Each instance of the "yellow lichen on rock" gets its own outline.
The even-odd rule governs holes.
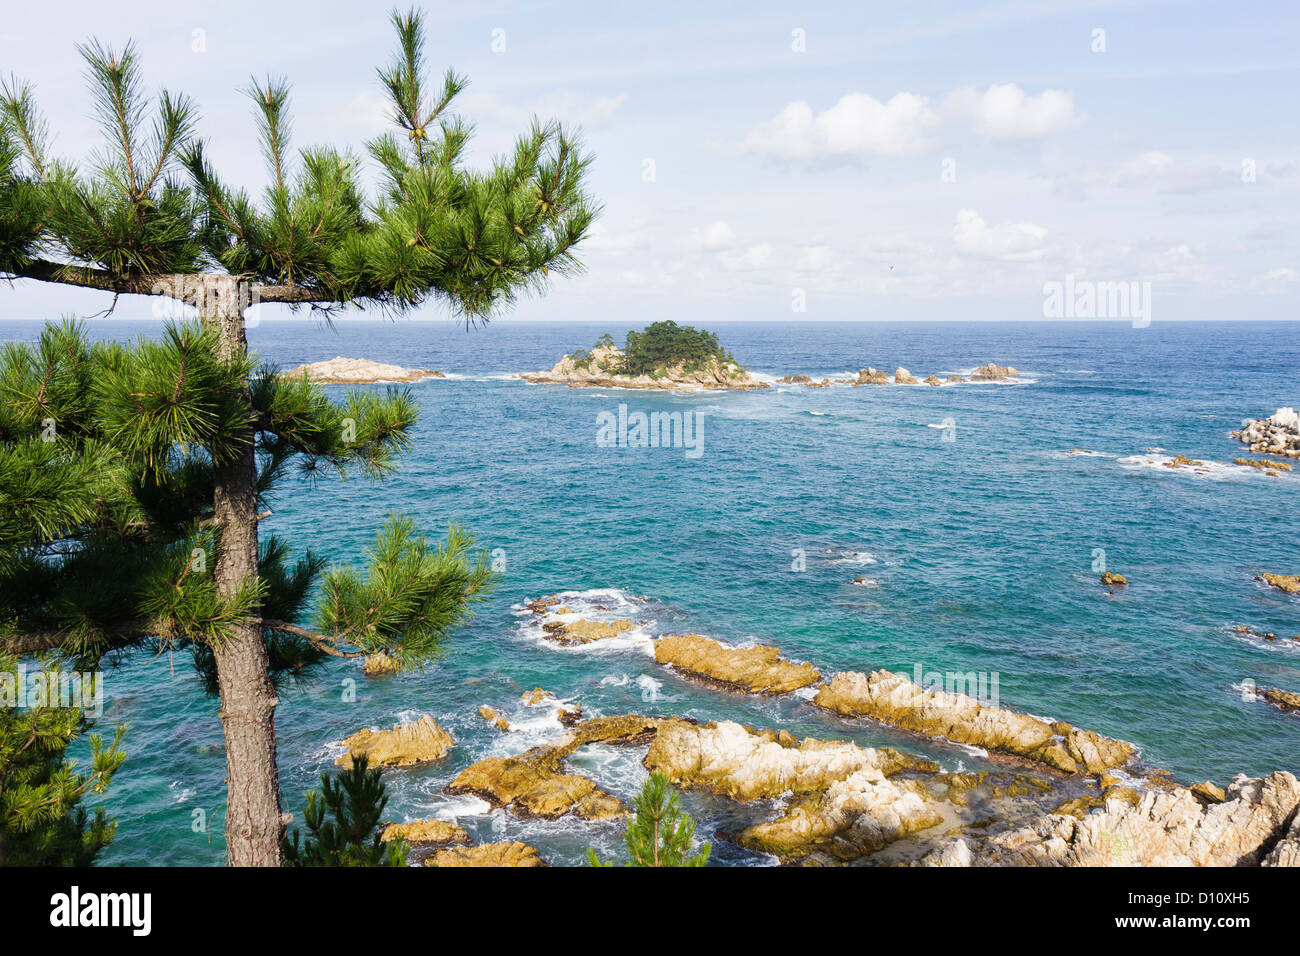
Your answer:
[[[553,621],[543,625],[544,636],[549,640],[565,646],[583,645],[614,637],[632,629],[633,621],[625,619],[606,622],[583,619],[570,622]]]
[[[457,843],[470,843],[470,838],[467,832],[457,824],[433,818],[401,824],[387,823],[381,833],[381,841],[385,843],[400,839],[412,844],[423,845],[433,844],[442,845]]]
[[[343,740],[345,753],[334,761],[337,766],[352,768],[354,755],[365,753],[368,757],[370,767],[392,766],[399,767],[434,761],[445,757],[454,742],[452,737],[428,714],[409,724],[400,724],[387,731],[362,730]]]
[[[489,723],[493,724],[497,729],[503,732],[510,732],[510,725],[506,718],[491,707],[485,705],[480,707],[478,712],[480,717]]]
[[[542,867],[546,865],[536,849],[521,842],[516,841],[484,844],[470,847],[454,847],[437,851],[425,865],[439,867]]]
[[[1300,594],[1300,576],[1275,574],[1266,572],[1258,576],[1257,580],[1260,580],[1287,593]]]
[[[777,648],[763,645],[743,648],[730,648],[698,634],[664,636],[655,643],[655,658],[658,663],[671,665],[685,674],[739,688],[753,693],[784,694],[817,682],[822,676],[809,662],[796,664],[782,658]]]
[[[969,695],[924,689],[904,676],[881,670],[868,675],[842,671],[818,691],[813,703],[842,716],[866,717],[913,732],[1037,761],[1067,773],[1096,773],[1125,764],[1136,753],[1131,744],[1103,737],[1062,722],[1051,724],[1032,716],[985,705]]]

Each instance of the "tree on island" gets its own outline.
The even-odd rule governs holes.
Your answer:
[[[634,804],[635,815],[625,830],[625,842],[629,855],[626,865],[633,867],[701,867],[706,865],[711,852],[711,844],[704,844],[700,852],[693,855],[695,823],[692,817],[680,810],[678,793],[670,786],[665,773],[655,771],[643,786]],[[588,849],[588,860],[594,866],[609,866],[597,857],[594,850]]]
[[[673,319],[652,323],[640,332],[628,331],[619,359],[606,359],[600,368],[611,374],[638,375],[653,375],[668,368],[679,367],[686,373],[694,372],[712,362],[735,364],[734,358],[721,347],[716,334],[686,326],[679,326]],[[587,369],[595,359],[591,351],[579,350],[573,354],[574,364]],[[614,339],[606,332],[597,342],[593,350],[617,348]]]
[[[428,661],[490,577],[468,536],[454,529],[435,549],[406,521],[394,520],[381,532],[363,572],[339,568],[324,576],[314,629],[299,624],[324,568],[310,553],[294,560],[279,539],[260,540],[258,525],[276,483],[295,467],[308,474],[353,470],[381,478],[409,442],[416,406],[407,392],[357,392],[337,402],[306,381],[284,381],[249,357],[244,309],[265,302],[332,310],[354,303],[398,315],[433,300],[473,323],[510,306],[521,292],[543,292],[550,276],[579,270],[575,252],[597,212],[584,187],[590,156],[557,124],[537,125],[486,172],[469,171],[461,161],[471,130],[448,110],[466,82],[450,71],[435,89],[425,77],[421,15],[393,13],[399,52],[380,73],[398,131],[365,144],[383,179],[379,196],[364,197],[357,154],[326,146],[289,150],[289,85],[278,78],[249,86],[269,182],[260,201],[220,179],[195,133],[198,111],[189,98],[164,91],[149,100],[133,45],[118,53],[95,42],[80,47],[104,144],[87,173],[49,153],[48,128],[29,86],[12,79],[0,83],[0,277],[60,283],[114,294],[167,296],[196,307],[201,325],[169,325],[159,342],[92,346],[77,326],[48,327],[36,346],[7,346],[0,368],[0,642],[11,654],[53,653],[91,664],[144,642],[189,649],[220,701],[227,765],[226,859],[233,865],[280,865],[286,818],[276,775],[276,682],[324,658],[386,652],[408,667]]]

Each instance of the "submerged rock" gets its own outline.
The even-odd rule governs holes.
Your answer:
[[[971,696],[925,689],[904,676],[881,670],[867,675],[854,672],[841,672],[819,690],[813,703],[842,716],[866,717],[924,735],[1037,761],[1069,774],[1095,773],[1125,764],[1134,756],[1135,748],[1126,742],[1108,739],[1062,722],[1050,723],[1031,716],[984,705]]]
[[[821,679],[821,675],[808,663],[796,664],[782,658],[777,648],[763,645],[743,648],[730,648],[698,634],[665,636],[655,643],[655,658],[658,663],[671,665],[684,674],[738,688],[754,693],[785,694],[814,683]]]
[[[563,646],[583,645],[617,636],[633,628],[633,621],[625,619],[606,622],[580,619],[570,622],[550,622],[543,625],[544,638]]]
[[[357,732],[344,740],[345,754],[334,761],[337,766],[351,769],[354,756],[360,754],[368,755],[370,767],[404,767],[438,760],[444,758],[454,742],[452,736],[428,714],[411,723],[395,725],[391,730],[377,731],[367,729]]]
[[[369,384],[383,382],[408,383],[420,381],[429,378],[445,378],[444,373],[426,369],[407,369],[400,366],[380,363],[364,359],[347,358],[339,356],[327,361],[303,364],[283,374],[285,378],[299,379],[305,376],[310,381],[322,384]]]
[[[1258,697],[1273,704],[1288,713],[1300,712],[1300,694],[1285,691],[1275,688],[1260,688],[1257,692]]]
[[[426,862],[425,866],[444,867],[542,867],[546,865],[535,848],[518,841],[483,844],[470,847],[455,847],[438,851]]]
[[[1283,471],[1290,472],[1293,466],[1289,463],[1273,461],[1268,459],[1235,458],[1233,463],[1235,464],[1267,471]]]
[[[511,728],[507,719],[493,708],[485,705],[479,708],[478,713],[481,718],[494,726],[499,730],[503,732],[509,732]]]
[[[468,833],[457,824],[433,818],[401,824],[385,824],[380,837],[381,841],[386,843],[401,839],[415,845],[445,845],[471,842]]]

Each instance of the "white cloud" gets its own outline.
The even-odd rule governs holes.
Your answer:
[[[745,271],[761,269],[771,261],[773,253],[773,247],[767,243],[763,243],[746,248],[744,252],[737,254],[724,251],[719,254],[722,264],[728,269],[738,271]]]
[[[1149,185],[1163,181],[1167,182],[1174,168],[1174,161],[1172,157],[1159,151],[1149,151],[1141,154],[1135,159],[1124,163],[1114,174],[1113,181],[1116,185],[1127,186]]]
[[[805,101],[792,103],[774,118],[753,128],[747,136],[744,145],[747,150],[788,159],[805,159],[873,154],[898,156],[915,154],[924,150],[938,119],[925,98],[908,93],[899,93],[884,103],[865,93],[852,93],[842,97],[835,105],[817,115]]]
[[[1300,274],[1294,269],[1288,267],[1274,268],[1251,280],[1249,284],[1251,289],[1267,294],[1275,294],[1287,291],[1288,287],[1300,280]]]
[[[963,209],[958,212],[953,231],[953,241],[958,252],[974,256],[1012,261],[1032,261],[1042,258],[1046,252],[1044,241],[1049,233],[1046,228],[1030,223],[1005,223],[989,226],[975,210]]]
[[[634,224],[631,228],[617,232],[611,232],[602,222],[596,222],[592,226],[583,242],[584,249],[591,251],[598,251],[616,255],[621,255],[646,248],[649,244],[649,239],[641,224]]]
[[[693,230],[690,237],[691,245],[710,251],[716,251],[728,249],[733,246],[736,238],[734,231],[726,221],[716,221],[706,226]]]
[[[972,87],[963,88],[951,94],[944,107],[956,116],[972,121],[978,134],[994,142],[1011,142],[1041,139],[1054,134],[1077,128],[1084,118],[1075,111],[1072,93],[1050,89],[1031,96],[1014,83],[992,85],[982,94]]]

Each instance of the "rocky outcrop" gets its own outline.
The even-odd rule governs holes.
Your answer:
[[[426,862],[425,866],[446,867],[542,867],[546,865],[536,849],[523,843],[516,841],[484,844],[470,847],[455,847],[438,851]]]
[[[630,742],[647,739],[662,722],[657,718],[627,716],[594,718],[578,724],[553,744],[536,747],[519,756],[486,758],[463,770],[447,788],[450,793],[471,793],[522,816],[554,819],[570,813],[584,819],[600,819],[623,815],[627,811],[618,799],[603,791],[589,778],[564,772],[562,761],[583,745],[598,742]]]
[[[1236,458],[1233,463],[1240,466],[1250,467],[1267,472],[1288,472],[1292,471],[1292,465],[1288,463],[1264,459]]]
[[[385,823],[380,838],[385,843],[400,839],[414,845],[436,845],[467,844],[471,842],[469,834],[457,824],[433,818],[401,824]]]
[[[979,382],[996,381],[994,382],[1008,381],[1014,378],[1018,378],[1020,374],[1014,367],[1001,366],[991,362],[975,369],[971,374],[970,381]]]
[[[798,795],[820,792],[860,769],[870,769],[885,777],[908,767],[938,771],[938,765],[888,749],[866,749],[849,742],[796,738],[787,731],[753,731],[729,720],[700,726],[682,720],[665,720],[659,727],[644,759],[649,770],[664,772],[672,782],[689,787],[702,787],[735,800],[746,801],[778,797],[788,792]]]
[[[733,361],[715,358],[689,370],[681,364],[656,370],[654,374],[628,375],[619,371],[624,365],[623,351],[614,345],[599,346],[582,356],[566,355],[547,372],[521,373],[519,377],[528,383],[548,385],[561,384],[573,387],[609,387],[669,390],[686,389],[734,389],[747,390],[769,387],[766,383]]]
[[[1261,581],[1290,594],[1300,594],[1300,576],[1292,575],[1281,575],[1266,572],[1260,575],[1255,579]]]
[[[897,384],[919,384],[918,380],[905,368],[899,366],[894,373],[894,382]]]
[[[887,373],[873,368],[866,368],[859,371],[857,379],[853,384],[857,386],[868,385],[885,385],[889,384],[889,377]]]
[[[1272,704],[1289,713],[1300,713],[1300,694],[1285,691],[1275,688],[1261,688],[1256,691],[1258,697]]]
[[[1036,761],[1068,774],[1097,773],[1126,763],[1135,755],[1135,747],[1125,742],[1106,738],[1063,722],[1050,723],[1031,716],[981,704],[977,699],[963,694],[926,690],[904,676],[881,670],[867,675],[854,672],[840,672],[817,692],[814,704],[846,717],[865,717],[930,737],[980,747],[990,751]]]
[[[511,728],[507,719],[493,708],[489,706],[485,705],[479,708],[478,713],[481,718],[503,732],[509,732]]]
[[[544,637],[554,643],[564,646],[584,645],[617,636],[632,629],[633,621],[625,619],[606,622],[580,619],[571,622],[553,621],[543,625]]]
[[[554,699],[554,695],[540,687],[536,687],[530,691],[525,692],[521,697],[521,702],[526,706],[536,706],[541,704],[550,699]]]
[[[671,665],[682,674],[754,693],[785,694],[817,682],[822,677],[810,663],[796,664],[782,658],[777,648],[762,645],[740,648],[727,647],[714,640],[695,634],[665,636],[654,644],[657,663]]]
[[[1200,460],[1191,459],[1180,454],[1167,461],[1161,463],[1164,467],[1172,469],[1190,469],[1199,473],[1206,474],[1210,471],[1205,467],[1206,463]]]
[[[961,839],[964,851],[951,844],[936,849],[925,862],[942,865],[1122,866],[1199,866],[1286,865],[1295,863],[1295,820],[1300,802],[1300,785],[1291,773],[1280,772],[1261,778],[1238,776],[1226,790],[1224,802],[1203,801],[1186,788],[1144,792],[1136,802],[1118,797],[1107,799],[1101,808],[1080,816],[1050,814],[1026,827],[1001,832],[981,841]]]
[[[924,379],[924,383],[933,387],[937,387],[942,384],[941,380],[935,375],[931,374]]]
[[[1127,586],[1128,582],[1125,576],[1114,572],[1104,572],[1101,576],[1101,584],[1108,586]]]
[[[1252,452],[1300,459],[1300,413],[1288,406],[1280,409],[1267,419],[1257,419],[1231,435],[1247,445]]]
[[[387,731],[362,730],[343,740],[345,753],[334,761],[337,766],[351,769],[355,755],[364,754],[369,758],[369,767],[404,767],[435,761],[444,758],[454,743],[452,736],[428,714],[409,724],[400,724]]]
[[[410,383],[430,378],[445,378],[444,373],[426,369],[408,369],[400,366],[380,363],[364,359],[347,358],[340,356],[327,361],[302,364],[283,374],[285,378],[299,379],[305,376],[310,381],[322,384],[370,384],[383,382]]]

